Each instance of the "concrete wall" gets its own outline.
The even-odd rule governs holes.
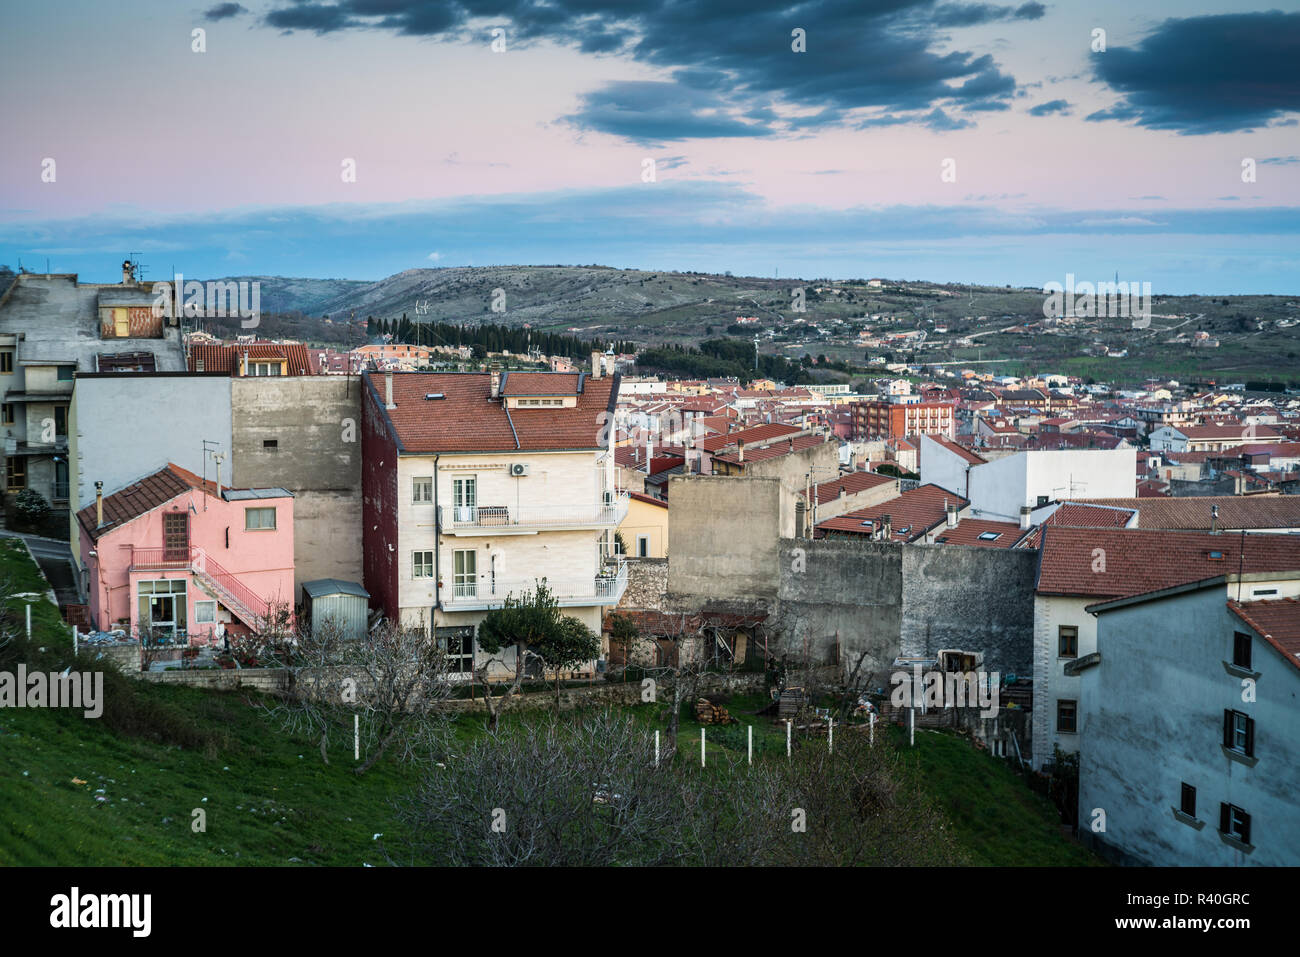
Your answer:
[[[838,639],[843,659],[854,662],[861,651],[868,652],[867,671],[886,672],[899,653],[903,600],[903,546],[893,543],[861,541],[784,539],[781,543],[779,566],[779,626],[783,640],[783,651],[801,651],[806,638],[814,651],[827,648]]]
[[[942,649],[964,649],[984,652],[984,670],[1030,676],[1033,668],[1034,583],[1038,556],[1037,551],[954,546],[910,546],[903,547],[902,579],[904,584],[901,633],[901,643],[904,655],[932,655]]]
[[[1224,588],[1219,586],[1101,613],[1098,623],[1100,664],[1084,672],[1082,684],[1079,812],[1083,836],[1132,860],[1158,866],[1300,865],[1300,822],[1295,798],[1300,785],[1300,672],[1263,640],[1253,641],[1253,667],[1259,672],[1257,700],[1243,703],[1243,678],[1228,672],[1234,631],[1248,631],[1227,609]],[[1255,719],[1255,767],[1226,757],[1222,747],[1224,709],[1243,711]],[[1253,852],[1246,853],[1224,842],[1218,834],[1220,801],[1233,804],[1251,814]],[[1197,788],[1197,826],[1176,817],[1183,782]],[[1093,818],[1094,808],[1106,812],[1106,831],[1095,835],[1082,825]]]
[[[238,487],[284,487],[295,494],[295,591],[300,593],[301,582],[328,577],[360,582],[362,578],[361,489],[361,380],[346,376],[236,377],[229,380],[234,461],[233,484]]]
[[[785,523],[793,527],[793,506],[779,479],[742,476],[674,476],[668,484],[673,517],[669,529],[669,565],[668,592],[687,601],[717,599],[775,599],[779,580],[780,540]]]

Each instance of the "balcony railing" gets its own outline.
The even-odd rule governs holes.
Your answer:
[[[214,596],[241,618],[251,617],[257,620],[244,622],[253,627],[262,626],[270,612],[270,603],[243,584],[237,576],[228,571],[197,546],[132,547],[130,567],[132,571],[159,570],[180,570],[191,571],[218,593]]]
[[[584,506],[520,505],[439,506],[439,527],[446,534],[499,532],[504,529],[516,529],[521,530],[559,528],[612,527],[621,523],[626,516],[629,503],[628,493],[620,492],[612,495],[608,503]]]
[[[448,583],[442,590],[443,606],[449,610],[464,610],[488,608],[501,605],[509,595],[519,597],[535,588],[540,577],[516,580],[493,579],[489,574],[474,580]],[[557,580],[546,579],[546,584],[560,605],[575,606],[615,604],[622,596],[628,583],[628,566],[621,562],[617,568],[589,579]]]

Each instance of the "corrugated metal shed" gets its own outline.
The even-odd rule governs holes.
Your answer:
[[[303,583],[302,588],[308,617],[313,627],[331,619],[343,627],[346,637],[360,639],[367,635],[367,622],[369,594],[360,584],[334,579],[320,579]]]

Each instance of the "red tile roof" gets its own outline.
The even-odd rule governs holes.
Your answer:
[[[1040,561],[1036,590],[1039,594],[1115,598],[1128,597],[1226,574],[1300,570],[1300,536],[1263,534],[1242,535],[1133,529],[1043,527],[1040,534]]]
[[[746,446],[742,463],[739,450],[713,456],[713,460],[735,465],[746,465],[754,462],[768,460],[827,443],[829,441],[826,436],[813,434],[793,437],[789,439],[778,439],[757,447]]]
[[[114,493],[104,496],[103,507],[104,525],[96,527],[97,509],[93,503],[76,513],[80,524],[92,541],[104,534],[168,502],[177,496],[198,489],[215,496],[216,488],[214,481],[205,481],[193,473],[170,463],[166,467]]]
[[[506,372],[502,374],[501,393],[506,396],[574,396],[578,394],[581,375],[577,373],[533,372]]]
[[[946,520],[945,505],[957,505],[960,509],[968,504],[966,500],[936,485],[926,484],[882,503],[863,509],[856,510],[818,523],[816,529],[823,533],[849,533],[870,535],[884,514],[891,516],[892,541],[909,542],[921,537],[927,530]]]
[[[808,496],[808,502],[826,503],[838,499],[841,489],[849,496],[880,486],[893,484],[898,480],[893,477],[865,471],[855,471],[839,475],[837,478],[815,485]],[[805,492],[801,488],[797,493],[801,498]]]
[[[392,422],[403,451],[412,453],[573,450],[602,448],[602,412],[612,415],[617,393],[617,377],[586,378],[583,390],[573,408],[524,408],[507,410],[499,400],[492,400],[489,373],[392,373],[395,410],[385,410],[386,376],[366,374],[366,381],[378,410]],[[425,399],[427,394],[442,394],[442,399]]]
[[[1042,524],[1048,525],[1096,528],[1126,528],[1136,509],[1066,502],[1051,514]]]
[[[974,519],[961,519],[957,527],[941,529],[935,539],[936,544],[959,545],[998,548],[1012,548],[1028,534],[1028,530],[1022,530],[1017,523],[1000,522]],[[986,535],[991,536],[996,535],[996,538],[981,538]]]
[[[1241,603],[1229,600],[1226,605],[1237,616],[1277,650],[1296,668],[1300,670],[1300,601],[1291,598],[1276,600],[1263,600]]]
[[[792,434],[802,430],[795,426],[775,423],[771,423],[752,428],[734,431],[730,433],[706,437],[698,441],[698,446],[707,452],[714,453],[742,441],[747,445]]]
[[[298,375],[313,374],[315,367],[305,345],[301,344],[265,343],[252,343],[244,345],[195,345],[191,347],[189,359],[189,372],[198,371],[197,366],[199,359],[203,362],[203,372],[221,372],[238,374],[240,357],[247,354],[250,360],[283,358],[287,360],[287,375]]]
[[[667,501],[642,493],[633,491],[629,491],[629,495],[632,499],[667,509],[669,507]]]
[[[940,434],[933,434],[928,437],[950,451],[964,459],[968,463],[973,465],[984,464],[986,460],[974,452]]]
[[[1138,527],[1146,529],[1209,530],[1212,521],[1211,508],[1217,505],[1219,510],[1218,525],[1220,529],[1288,528],[1300,527],[1300,496],[1259,495],[1255,496],[1211,496],[1155,498],[1151,497],[1090,499],[1082,500],[1082,504],[1114,506],[1139,509]]]

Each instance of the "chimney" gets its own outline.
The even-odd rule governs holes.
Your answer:
[[[1031,506],[1020,506],[1019,526],[1021,530],[1027,530],[1030,526]]]
[[[958,515],[958,510],[957,505],[945,504],[946,518],[946,525],[948,529],[953,529],[957,527],[959,522]]]
[[[738,456],[738,462],[743,463],[744,461],[744,457],[745,445],[744,440],[740,440],[737,442]]]
[[[844,486],[840,485],[838,489],[838,493],[837,497],[841,499],[847,496],[846,490]]]
[[[602,371],[602,360],[601,353],[594,350],[591,354],[591,377],[596,378],[601,377]]]
[[[103,481],[97,481],[94,483],[96,491],[96,518],[97,528],[103,526],[103,495],[102,491]]]
[[[880,519],[881,540],[888,541],[892,540],[892,514],[883,514]]]
[[[499,368],[494,367],[490,371],[490,398],[497,399],[500,397],[500,385],[501,373]]]
[[[795,538],[801,538],[808,537],[807,522],[807,515],[808,511],[806,503],[802,498],[796,501],[796,525]]]
[[[386,410],[392,410],[396,408],[393,398],[393,373],[388,370],[385,374],[386,406]]]
[[[130,285],[134,284],[134,272],[132,264],[130,260],[125,260],[122,264],[122,281],[123,285]]]
[[[1211,534],[1218,534],[1218,526],[1217,524],[1219,509],[1217,504],[1211,506]]]

